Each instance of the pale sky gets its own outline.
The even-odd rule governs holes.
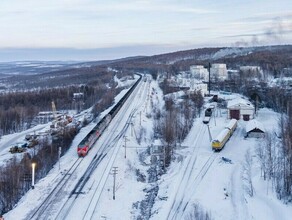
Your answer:
[[[88,60],[117,58],[126,56],[159,54],[165,52],[213,46],[253,46],[277,44],[292,44],[292,0],[156,0],[41,0],[0,0],[0,61],[17,59],[36,59],[38,54],[40,59],[48,59],[53,60],[56,52],[55,60],[62,59]]]

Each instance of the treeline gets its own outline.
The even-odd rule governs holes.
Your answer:
[[[277,197],[281,200],[288,202],[292,202],[292,115],[290,111],[288,117],[284,116],[280,119],[280,132],[278,137],[274,134],[266,134],[265,140],[256,150],[258,158],[260,162],[262,174],[263,179],[270,182],[272,187],[276,193]]]
[[[36,90],[23,92],[11,92],[3,94],[0,94],[0,135],[3,135],[21,131],[30,127],[33,119],[41,111],[52,111],[51,103],[53,100],[58,110],[66,110],[75,109],[75,100],[73,100],[73,93],[83,92],[84,96],[82,100],[80,100],[83,109],[89,108],[93,105],[101,106],[108,105],[113,99],[117,92],[114,84],[110,84],[111,80],[107,83],[112,87],[108,88],[103,82],[97,80],[96,82],[91,82],[90,84],[86,85],[71,86]],[[95,113],[98,114],[96,111],[100,111],[103,109],[99,107],[95,108]]]
[[[0,79],[0,81],[7,88],[6,91],[0,94],[0,136],[7,134],[21,131],[30,127],[35,116],[41,111],[52,111],[51,103],[53,100],[58,110],[84,109],[96,105],[94,109],[94,114],[97,115],[99,111],[103,109],[99,106],[108,105],[108,100],[112,100],[115,95],[118,91],[115,90],[116,84],[114,81],[114,75],[121,76],[127,74],[110,70],[105,66],[90,66],[64,70],[41,74],[33,75],[22,75],[5,77]],[[73,93],[83,93],[84,95],[83,99],[77,101],[73,99]],[[103,97],[109,96],[109,99],[103,99]]]
[[[267,96],[262,98],[265,103],[269,104],[269,106],[282,115],[279,122],[280,131],[277,133],[267,134],[264,141],[257,150],[257,155],[261,165],[262,174],[264,179],[272,182],[272,186],[280,200],[284,200],[286,202],[292,202],[292,100],[291,96],[280,89],[273,89],[268,92]]]

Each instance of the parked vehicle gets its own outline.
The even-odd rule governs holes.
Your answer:
[[[12,147],[9,149],[10,154],[11,153],[21,153],[26,151],[26,148],[20,147],[17,146],[17,145]]]

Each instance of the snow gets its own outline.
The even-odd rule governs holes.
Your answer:
[[[225,129],[223,130],[218,134],[214,140],[215,141],[217,141],[222,142],[226,136],[229,132],[229,130]]]
[[[202,123],[203,116],[194,120],[194,125],[186,139],[174,152],[175,159],[167,170],[166,174],[160,176],[157,182],[159,189],[154,205],[151,210],[152,215],[150,219],[156,220],[165,219],[184,219],[191,211],[194,203],[200,204],[206,211],[210,212],[213,219],[220,220],[246,219],[287,220],[292,216],[292,208],[290,204],[286,205],[277,199],[270,183],[261,179],[259,165],[256,159],[254,150],[260,143],[262,139],[244,139],[245,129],[247,122],[240,120],[237,128],[221,152],[212,152],[210,135],[207,126]],[[151,117],[147,117],[153,111],[152,105],[159,109],[163,107],[163,96],[156,81],[147,81],[140,84],[137,88],[138,92],[132,95],[127,103],[117,115],[93,148],[83,160],[82,165],[74,175],[72,181],[64,191],[63,198],[56,202],[56,208],[63,203],[68,196],[69,189],[79,179],[91,160],[104,146],[108,146],[106,155],[90,178],[84,189],[84,194],[80,194],[77,201],[70,210],[68,218],[63,219],[80,219],[85,212],[88,220],[91,214],[93,219],[137,219],[139,215],[139,209],[135,208],[133,204],[144,199],[145,195],[144,189],[149,189],[156,184],[145,181],[137,181],[137,170],[144,175],[146,180],[148,176],[147,171],[150,165],[150,160],[141,161],[138,156],[153,144],[160,144],[159,140],[153,141],[153,122]],[[76,146],[95,124],[83,128],[74,140],[70,149],[60,160],[60,171],[57,164],[46,177],[36,183],[34,190],[30,190],[21,200],[14,209],[4,215],[5,219],[28,219],[32,211],[41,203],[77,157]],[[252,178],[255,189],[255,197],[249,197],[244,189],[244,182],[242,178],[242,165],[244,161],[244,156],[247,150],[251,151],[253,157]],[[211,136],[216,137],[224,128],[228,122],[226,109],[220,109],[216,107],[213,112],[209,125]],[[261,121],[267,132],[278,132],[277,128],[279,115],[271,110],[265,108],[258,111],[256,118]],[[116,198],[113,200],[113,167],[117,167],[116,184]],[[8,143],[12,136],[2,138],[1,143]],[[223,162],[222,157],[230,159],[231,163]],[[117,137],[121,130],[125,131],[122,136]],[[140,145],[135,136],[141,137]],[[239,96],[232,93],[229,98]],[[95,210],[93,214],[88,212]],[[53,217],[58,213],[52,213]]]
[[[231,119],[227,125],[226,124],[226,128],[230,129],[234,128],[235,125],[236,127],[237,121],[236,119]]]
[[[249,109],[254,109],[253,105],[247,100],[242,98],[235,98],[237,99],[233,99],[228,102],[227,107],[227,108],[231,108],[237,106],[242,106]]]
[[[14,156],[9,152],[10,147],[18,142],[22,142],[25,140],[24,138],[26,134],[31,134],[35,132],[37,134],[40,132],[48,129],[50,125],[48,124],[41,124],[32,128],[19,133],[18,133],[7,135],[2,136],[0,140],[0,166],[2,166],[9,160]]]
[[[247,133],[255,129],[258,129],[264,132],[265,132],[265,130],[263,124],[258,121],[254,119],[252,120],[251,120],[247,123],[246,127],[246,131]]]

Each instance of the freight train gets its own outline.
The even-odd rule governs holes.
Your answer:
[[[231,119],[231,120],[228,124],[219,134],[212,142],[212,149],[215,151],[220,151],[224,146],[234,132],[237,126],[237,120],[235,119]]]
[[[101,119],[98,123],[86,136],[82,141],[78,144],[77,151],[78,156],[82,157],[86,156],[88,152],[99,138],[103,132],[120,109],[127,99],[128,98],[139,83],[141,81],[142,77],[140,74],[136,74],[139,75],[139,78],[135,83],[127,92],[116,105],[112,108],[110,112]]]

